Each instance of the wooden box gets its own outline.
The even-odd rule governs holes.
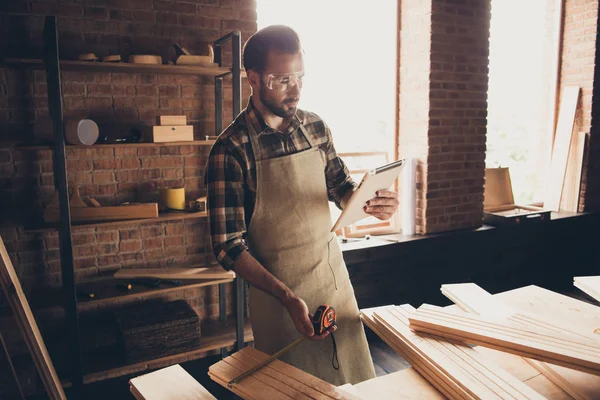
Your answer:
[[[194,141],[194,136],[193,125],[172,125],[170,126],[153,126],[151,131],[147,131],[145,140],[148,142],[158,143],[175,142]]]
[[[117,333],[124,357],[124,362],[129,364],[180,353],[188,352],[197,349],[200,339],[200,319],[185,299],[168,302],[156,300],[125,307],[115,311],[116,324],[118,329]]]
[[[495,226],[513,225],[550,220],[551,211],[538,207],[522,205],[518,205],[514,203],[513,191],[508,168],[487,168],[485,175],[484,208],[484,223]]]

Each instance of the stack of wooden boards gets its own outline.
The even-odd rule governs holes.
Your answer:
[[[171,142],[178,142],[193,141],[194,139],[193,125],[187,125],[187,119],[185,115],[175,115],[171,116],[157,116],[157,125],[152,127],[152,130],[147,132],[145,140],[148,142],[160,143]]]
[[[268,358],[268,355],[251,347],[245,348],[225,358],[209,367],[209,375],[211,379],[244,399],[254,399],[258,400],[269,399],[277,400],[282,399],[342,399],[355,400],[359,398],[316,377],[279,360],[275,360],[251,375],[229,387],[227,383],[242,373]]]
[[[442,293],[455,302],[456,306],[442,308],[424,304],[416,310],[408,305],[379,307],[360,311],[362,320],[403,357],[434,386],[448,398],[543,398],[489,360],[489,349],[499,350],[514,363],[525,361],[538,370],[548,380],[562,390],[562,397],[554,395],[547,398],[600,399],[600,336],[593,333],[600,322],[600,308],[533,286],[521,289],[531,292],[528,301],[510,303],[505,300],[510,298],[493,296],[474,284],[442,285]]]

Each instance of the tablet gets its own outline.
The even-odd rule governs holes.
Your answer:
[[[354,192],[331,230],[333,232],[366,218],[371,216],[365,212],[363,208],[366,202],[375,197],[378,190],[387,189],[391,187],[395,180],[399,175],[403,166],[405,165],[406,159],[403,159],[387,164],[367,172],[363,177],[357,188]]]

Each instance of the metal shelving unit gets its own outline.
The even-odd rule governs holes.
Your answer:
[[[61,70],[144,73],[198,75],[215,77],[215,106],[216,136],[223,130],[223,79],[231,75],[233,98],[233,119],[241,112],[241,35],[239,31],[232,32],[214,41],[215,62],[220,66],[213,68],[171,65],[139,65],[104,63],[92,63],[60,60],[58,49],[59,39],[56,16],[47,16],[45,20],[44,33],[44,60],[5,59],[3,63],[13,68],[32,68],[45,70],[48,93],[49,114],[53,121],[54,139],[53,151],[54,185],[58,193],[60,214],[60,222],[51,228],[58,230],[62,278],[62,294],[66,320],[66,339],[70,345],[70,371],[68,379],[64,379],[72,388],[74,398],[81,398],[84,383],[96,380],[111,378],[111,374],[99,375],[92,379],[86,374],[81,344],[80,319],[77,292],[74,270],[72,231],[77,225],[72,223],[69,204],[65,139],[64,134]],[[241,277],[235,277],[235,336],[225,330],[217,329],[214,337],[208,339],[209,346],[201,346],[201,349],[210,349],[221,348],[221,355],[226,356],[225,346],[233,344],[237,351],[245,346],[244,323],[247,315],[245,283]],[[213,284],[219,287],[219,319],[225,327],[226,315],[226,282],[217,279]],[[222,65],[223,51],[228,41],[231,45],[232,65],[230,69]],[[163,361],[158,359],[147,362],[148,366]],[[205,213],[196,213],[198,218],[206,217]],[[206,145],[196,140],[192,145]],[[134,143],[130,146],[155,144]],[[251,334],[245,336],[251,341]],[[148,224],[154,221],[141,221]],[[124,144],[116,144],[113,146],[124,146]],[[213,141],[206,141],[207,146]],[[132,220],[123,222],[131,224]],[[227,338],[234,338],[235,342]]]

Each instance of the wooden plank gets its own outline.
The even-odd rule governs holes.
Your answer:
[[[86,207],[71,207],[70,210],[72,221],[81,223],[92,222],[117,221],[156,218],[159,216],[158,207],[158,203],[146,203],[142,204],[136,204],[116,206]],[[47,207],[44,212],[44,221],[48,223],[56,222],[60,220],[60,210],[56,207]]]
[[[383,376],[371,379],[354,385],[358,392],[358,395],[367,399],[379,400],[388,399],[425,400],[441,400],[446,398],[438,391],[424,378],[413,368],[407,368],[403,370]]]
[[[297,390],[314,399],[321,399],[323,400],[330,399],[330,397],[316,390],[300,381],[294,379],[284,374],[270,364],[261,369],[263,373]],[[231,355],[235,358],[240,357],[247,360],[252,360],[254,365],[262,360],[252,357],[247,350],[246,352],[238,352]]]
[[[373,316],[376,311],[385,310],[388,306],[383,306],[360,310],[360,317],[364,324],[370,328],[392,348],[405,359],[430,383],[446,397],[452,399],[460,399],[465,398],[464,393],[451,385],[445,379],[440,379],[440,375],[444,373],[435,365],[424,359],[417,357],[415,353],[407,344],[403,345],[402,341],[398,339],[396,334],[390,330],[382,323]]]
[[[107,62],[94,62],[82,61],[60,60],[60,70],[69,71],[100,72],[140,73],[168,74],[175,75],[179,74],[186,75],[201,75],[214,77],[230,73],[232,69],[221,67],[211,67],[189,66],[154,64],[146,64],[119,62],[121,63]],[[21,66],[35,68],[43,68],[43,60],[35,59],[26,59],[8,58],[4,60],[4,64],[17,64]]]
[[[576,132],[573,136],[571,143],[568,157],[567,168],[565,176],[565,181],[563,186],[560,206],[560,210],[572,212],[579,212],[579,206],[581,181],[583,161],[586,141],[586,132]]]
[[[280,371],[284,374],[302,382],[307,385],[311,386],[312,388],[325,395],[337,399],[348,399],[350,398],[338,392],[336,387],[321,379],[308,373],[296,368],[291,365],[279,360],[274,360],[270,365],[271,367]],[[264,361],[269,355],[259,351],[252,347],[247,347],[242,350],[243,353],[260,361]]]
[[[458,385],[467,385],[469,381],[473,382],[469,388],[474,391],[482,389],[481,385],[501,398],[521,398],[526,399],[540,398],[537,394],[520,381],[497,366],[487,361],[471,348],[462,344],[451,343],[426,335],[416,335],[408,327],[409,318],[415,311],[409,312],[407,307],[395,307],[390,311],[402,324],[394,324],[393,329],[403,329],[402,337],[412,335],[416,345],[441,368],[446,370]],[[435,353],[423,345],[427,343],[440,352],[445,358],[436,357]],[[492,394],[484,395],[478,394],[477,398],[486,398]],[[377,319],[379,313],[375,312],[375,316]]]
[[[533,315],[539,316],[549,320],[559,320],[564,324],[568,326],[577,326],[579,331],[593,333],[600,325],[600,307],[533,285],[523,287],[493,295],[502,300],[504,304],[513,308],[528,312]]]
[[[147,400],[206,400],[217,399],[186,371],[178,364],[170,366],[129,380],[130,390],[138,399]]]
[[[563,88],[560,104],[558,121],[555,135],[550,169],[546,194],[544,201],[544,208],[553,211],[559,211],[562,189],[564,184],[568,158],[574,125],[575,120],[575,116],[580,95],[580,87],[576,86],[567,86]]]
[[[350,400],[358,398],[312,375],[281,361],[276,359],[267,366],[242,380],[230,386],[228,382],[242,373],[249,367],[268,358],[268,355],[251,347],[246,347],[241,350],[209,367],[209,375],[211,379],[245,399],[310,398],[337,399],[346,399]],[[315,394],[316,391],[317,396],[311,396],[308,394]],[[282,379],[282,374],[287,377]],[[290,384],[291,380],[296,382]]]
[[[418,331],[429,333],[440,336],[499,349],[516,354],[598,375],[600,375],[600,343],[594,341],[578,340],[564,335],[550,334],[531,328],[523,329],[517,328],[509,323],[503,323],[487,320],[480,316],[471,315],[459,316],[438,308],[423,304],[410,319],[410,327]]]
[[[598,301],[600,301],[600,276],[582,276],[578,277],[574,277],[574,285]]]
[[[503,304],[501,299],[493,296],[483,289],[472,283],[460,284],[442,285],[442,292],[454,301],[458,300],[461,306],[479,315],[488,316],[497,316],[495,310],[499,308],[506,310],[504,314],[513,321],[528,325],[534,324],[538,327],[565,334],[572,333],[567,329],[560,329],[545,321],[536,320],[534,317],[521,315],[515,310]],[[600,398],[600,377],[571,369],[530,359],[524,359],[559,387],[575,399],[582,400],[589,400]],[[590,334],[588,338],[595,339]],[[586,337],[586,335],[579,335],[579,337]]]
[[[55,369],[30,308],[11,260],[8,254],[3,241],[0,236],[0,255],[1,259],[0,272],[0,283],[13,312],[18,325],[23,335],[34,362],[48,395],[51,400],[58,399],[66,399],[66,397]]]
[[[165,279],[190,280],[207,279],[234,279],[236,274],[232,271],[227,271],[220,267],[204,267],[200,268],[124,268],[117,271],[113,276],[118,279],[148,278]]]

